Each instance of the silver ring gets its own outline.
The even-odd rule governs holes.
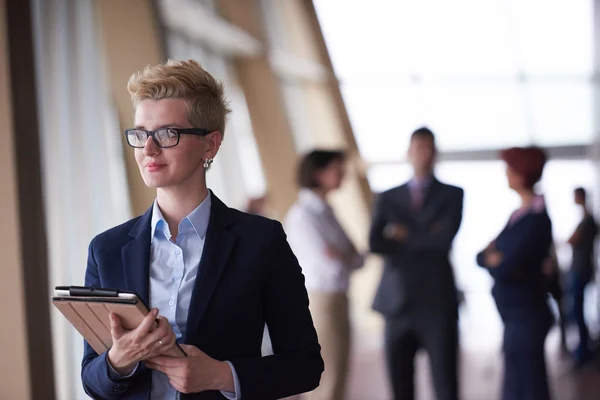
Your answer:
[[[162,345],[164,344],[162,340],[158,340],[158,342],[161,346]]]

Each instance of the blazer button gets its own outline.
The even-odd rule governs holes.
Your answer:
[[[113,392],[118,393],[122,393],[126,391],[127,387],[127,386],[122,384],[118,384],[113,386]]]

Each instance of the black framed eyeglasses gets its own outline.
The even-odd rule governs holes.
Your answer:
[[[187,134],[201,136],[205,136],[212,132],[212,131],[200,128],[164,128],[152,131],[140,129],[128,129],[124,131],[129,146],[136,148],[144,148],[149,137],[152,137],[155,144],[161,148],[168,148],[176,146],[179,142],[180,136],[182,134]]]

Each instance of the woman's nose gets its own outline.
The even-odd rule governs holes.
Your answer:
[[[160,149],[156,144],[153,138],[154,137],[149,136],[146,141],[143,149],[144,155],[148,156],[152,156],[155,155],[160,152]]]

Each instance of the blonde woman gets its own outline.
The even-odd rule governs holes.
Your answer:
[[[95,399],[224,399],[275,399],[311,390],[318,385],[323,366],[317,339],[308,308],[308,299],[300,267],[288,245],[281,225],[277,222],[228,208],[206,185],[206,175],[221,146],[228,109],[222,85],[194,61],[170,61],[133,74],[128,85],[135,112],[135,126],[125,131],[126,142],[133,148],[141,176],[146,185],[156,190],[156,200],[144,214],[97,236],[90,243],[85,285],[135,291],[153,310],[135,330],[124,329],[116,315],[111,315],[112,348],[104,354],[97,354],[86,342],[82,368],[83,387]],[[269,325],[275,353],[269,357],[260,357],[264,324]],[[187,354],[187,358],[175,359],[162,355],[178,342]]]

